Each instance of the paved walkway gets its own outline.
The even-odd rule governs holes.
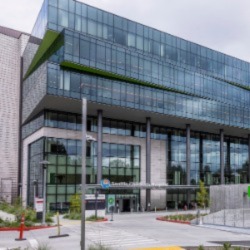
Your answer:
[[[111,247],[114,250],[129,250],[137,248],[143,248],[147,247],[163,249],[167,246],[181,246],[185,248],[187,246],[197,246],[201,245],[208,246],[212,246],[219,245],[214,242],[229,241],[250,241],[250,234],[246,231],[231,232],[206,226],[191,226],[189,225],[157,221],[155,217],[166,215],[166,212],[159,212],[155,213],[149,213],[115,214],[112,222],[109,215],[107,216],[109,221],[94,223],[88,222],[85,226],[86,230],[85,237],[86,246],[101,243]],[[80,250],[81,229],[81,225],[80,221],[72,221],[61,219],[61,234],[69,234],[69,237],[61,238],[49,239],[49,236],[57,235],[57,228],[44,229],[25,232],[24,235],[28,241],[18,242],[14,239],[18,237],[19,232],[0,232],[0,250],[9,248],[20,247],[24,248],[28,246],[30,247],[35,246],[39,243],[48,243],[52,250],[65,250],[71,249]]]

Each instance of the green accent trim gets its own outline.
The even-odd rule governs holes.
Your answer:
[[[68,61],[64,61],[60,63],[60,65],[61,67],[68,68],[78,71],[82,72],[86,72],[92,74],[98,75],[109,79],[113,79],[125,82],[133,83],[139,85],[141,85],[157,89],[166,90],[172,92],[178,93],[191,96],[197,96],[195,95],[186,93],[183,91],[181,91],[166,87],[148,82],[142,81],[132,78],[106,71],[98,69],[83,65],[78,64],[73,62]]]
[[[54,46],[58,41],[59,36],[60,38],[60,33],[51,30],[47,30],[41,43],[38,48],[36,53],[25,75],[24,79],[25,79],[33,73],[51,54],[61,47],[63,43],[58,43],[58,46]]]
[[[250,197],[250,186],[248,186],[248,197]]]
[[[250,87],[242,85],[238,83],[234,82],[224,79],[217,77],[211,76],[214,78],[218,80],[223,81],[229,83],[229,84],[240,88],[246,90],[250,91]]]

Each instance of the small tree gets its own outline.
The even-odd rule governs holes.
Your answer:
[[[70,212],[73,213],[80,213],[81,211],[81,195],[79,194],[75,194],[71,196],[70,199]]]
[[[199,191],[197,193],[197,201],[199,206],[205,208],[206,205],[208,205],[209,198],[208,196],[208,192],[204,184],[204,182],[200,181],[199,184]]]

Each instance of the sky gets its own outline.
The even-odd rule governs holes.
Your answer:
[[[238,58],[250,62],[250,0],[78,0],[80,1],[99,8],[141,23],[157,29],[185,39]],[[0,25],[25,32],[30,33],[32,29],[42,4],[43,0],[7,0],[9,1],[0,0]]]

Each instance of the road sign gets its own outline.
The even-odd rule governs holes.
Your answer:
[[[105,179],[101,180],[101,187],[105,189],[109,188],[110,186],[110,181],[108,179]]]
[[[107,196],[107,209],[109,213],[110,213],[114,212],[115,206],[115,196],[116,195],[110,194],[108,195]]]
[[[36,196],[35,201],[35,208],[36,212],[42,212],[43,211],[44,199],[42,198],[37,198]]]

